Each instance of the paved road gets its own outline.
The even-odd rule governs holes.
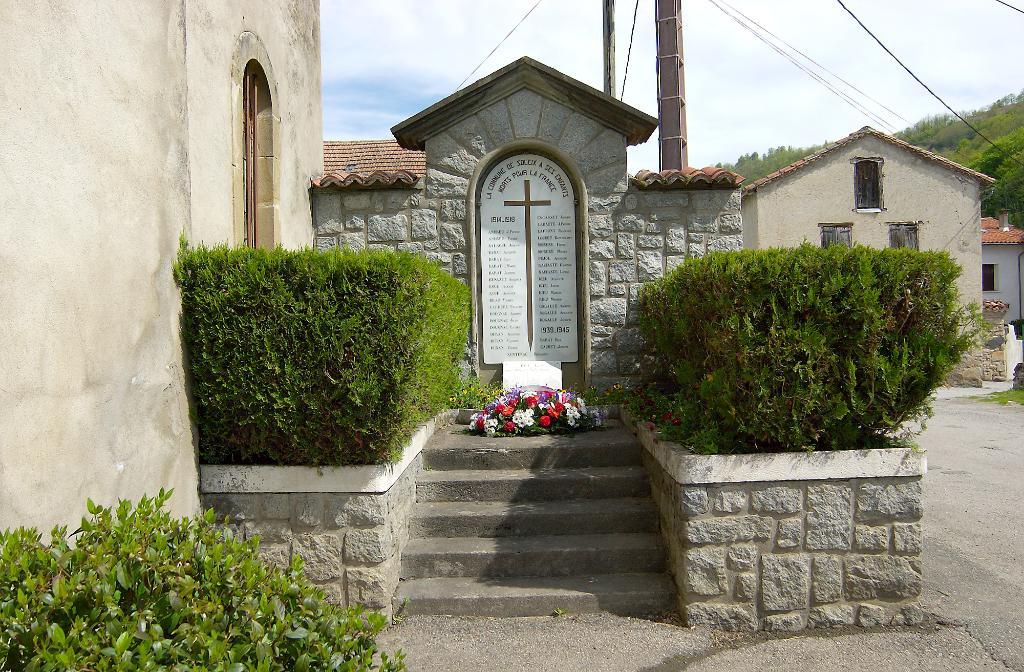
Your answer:
[[[929,452],[929,470],[925,484],[926,512],[925,555],[926,587],[923,604],[941,620],[962,625],[993,657],[1006,663],[1012,670],[1024,670],[1024,487],[1024,407],[995,405],[970,399],[937,401],[937,415],[930,421],[921,442]]]
[[[746,672],[781,666],[793,671],[836,672],[1002,670],[1024,671],[1024,520],[1024,407],[999,406],[945,392],[936,403],[936,413],[919,441],[929,452],[929,473],[926,478],[925,591],[922,602],[934,619],[924,627],[894,631],[843,630],[788,637],[724,635],[703,630],[599,614],[555,618],[491,619],[412,617],[386,631],[380,642],[385,649],[403,648],[412,671],[471,670],[654,671]]]

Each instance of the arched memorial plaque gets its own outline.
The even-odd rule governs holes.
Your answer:
[[[486,366],[522,362],[546,362],[554,366],[579,361],[576,195],[571,181],[563,168],[548,157],[523,152],[497,161],[481,178],[479,200],[479,246],[481,333],[482,360]]]

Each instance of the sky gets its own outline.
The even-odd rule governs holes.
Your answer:
[[[321,0],[322,73],[325,140],[391,138],[390,127],[452,93],[537,0]],[[689,165],[700,166],[735,160],[739,155],[782,145],[803,146],[836,140],[866,125],[890,130],[837,97],[729,18],[709,0],[682,0],[689,154]],[[1007,94],[1023,91],[1024,16],[991,0],[844,0],[845,4],[927,84],[957,110],[980,108]],[[896,113],[886,111],[857,92],[849,92],[897,130],[944,109],[862,30],[835,0],[723,0]],[[540,4],[468,81],[476,80],[523,56],[529,56],[596,88],[602,88],[602,0],[541,0]],[[649,114],[657,115],[653,0],[640,0],[623,100]],[[621,93],[633,20],[634,0],[617,0],[616,5],[616,81]],[[648,143],[629,148],[629,170],[658,169],[657,132]],[[1024,0],[1008,0],[1023,8]]]

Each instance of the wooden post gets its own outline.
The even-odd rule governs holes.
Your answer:
[[[660,170],[681,169],[687,166],[684,66],[683,61],[683,38],[681,20],[681,0],[656,0],[656,23]]]
[[[615,4],[614,0],[603,0],[604,13],[603,18],[604,83],[604,92],[608,95],[615,97],[615,46],[614,23],[614,12]]]

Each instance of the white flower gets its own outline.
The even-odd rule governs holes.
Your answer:
[[[570,405],[566,406],[565,415],[568,423],[570,427],[576,427],[578,423],[581,413],[576,407]]]
[[[534,424],[534,416],[532,410],[523,409],[515,412],[512,416],[512,420],[518,427],[523,428],[530,426]]]

